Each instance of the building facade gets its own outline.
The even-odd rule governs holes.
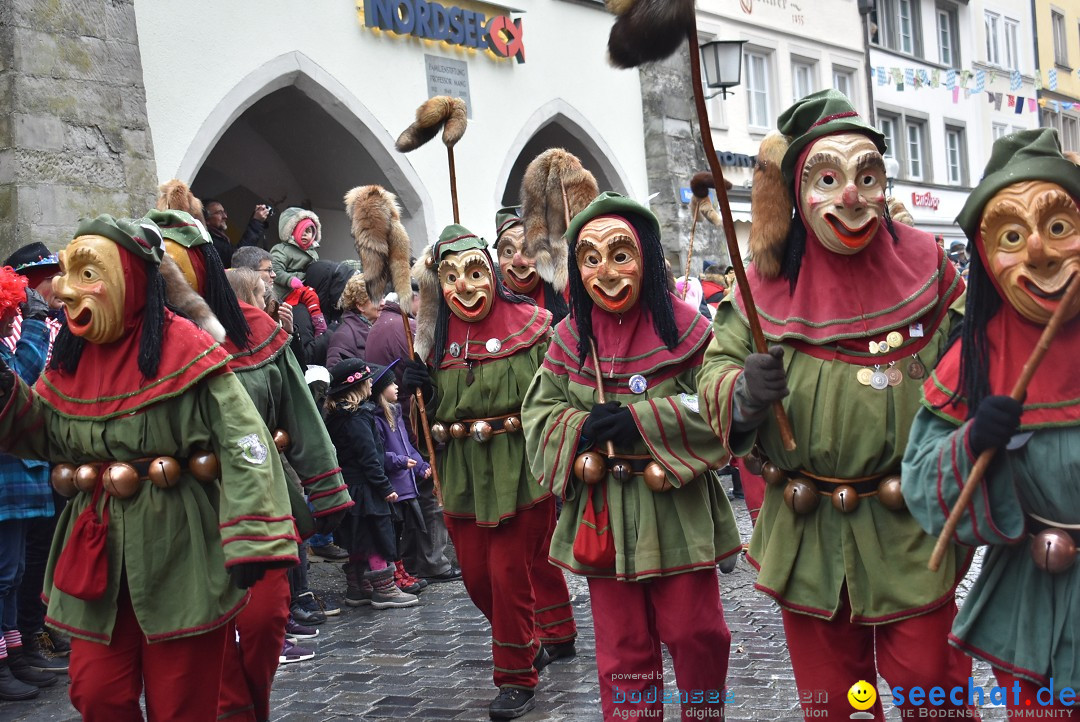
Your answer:
[[[1064,151],[1080,152],[1080,5],[1074,0],[1033,0],[1037,47],[1037,77],[1041,86],[1039,94],[1040,125],[1057,129]]]

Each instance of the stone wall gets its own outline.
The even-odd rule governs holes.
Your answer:
[[[708,170],[700,135],[694,103],[688,46],[684,44],[680,51],[664,61],[644,66],[640,70],[649,194],[658,194],[649,205],[660,221],[666,257],[676,268],[676,277],[684,273],[691,221],[688,204],[682,202],[679,189],[690,186],[690,178],[697,172]],[[722,231],[708,223],[699,222],[695,232],[692,272],[693,277],[700,274],[702,260],[716,260],[726,267],[728,254]]]
[[[148,124],[133,0],[1,0],[0,5],[0,259],[28,242],[40,241],[55,249],[68,242],[80,217],[108,213],[120,216],[140,216],[152,206],[156,191],[156,172],[152,140]]]

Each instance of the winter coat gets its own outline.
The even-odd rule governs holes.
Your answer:
[[[31,518],[50,517],[54,514],[53,494],[49,481],[50,464],[46,462],[26,460],[4,453],[0,453],[0,521]],[[34,383],[44,368],[50,345],[50,330],[44,321],[35,319],[22,320],[21,333],[13,352],[5,345],[0,344],[0,359],[27,384]]]
[[[223,268],[227,269],[231,267],[232,257],[234,250],[230,239],[224,232],[216,228],[207,228],[211,237],[213,246],[220,258]]]
[[[418,494],[416,476],[423,476],[430,467],[409,440],[403,421],[400,404],[393,404],[395,416],[395,428],[391,429],[384,413],[380,410],[375,413],[375,422],[384,445],[385,471],[400,501],[416,498]],[[415,460],[417,465],[410,469],[407,464],[410,459]]]
[[[386,302],[381,306],[378,317],[368,332],[365,360],[371,363],[386,365],[397,359],[407,360],[409,358],[399,304],[392,302]],[[412,396],[403,394],[399,399],[404,417],[409,420],[412,403]],[[403,373],[403,363],[394,367],[396,382],[401,386]],[[410,318],[410,325],[415,335],[416,329],[416,321]],[[415,442],[410,429],[410,438]]]
[[[394,490],[384,470],[384,451],[381,437],[376,429],[375,416],[380,413],[372,402],[366,400],[355,413],[340,408],[331,411],[326,420],[326,425],[338,454],[338,459],[345,482],[355,503],[351,510],[354,515],[373,516],[386,516],[392,512],[387,498]]]
[[[360,313],[350,310],[343,313],[341,319],[341,323],[330,339],[326,357],[326,368],[332,368],[340,359],[355,358],[367,360],[365,355],[368,334],[372,326],[371,322]]]
[[[328,326],[340,320],[342,313],[338,306],[348,280],[355,274],[360,272],[352,262],[317,261],[308,267],[305,278],[305,284],[316,292]]]
[[[305,281],[305,271],[312,263],[318,260],[318,254],[313,248],[305,251],[291,241],[275,244],[270,252],[272,267],[275,273],[274,288],[277,298],[282,299],[292,290],[290,283],[291,279],[297,278],[301,281]]]

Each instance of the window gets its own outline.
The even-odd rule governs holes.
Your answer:
[[[1005,64],[1007,68],[1015,70],[1020,70],[1019,51],[1019,22],[1011,19],[1006,18],[1004,21],[1004,36]]]
[[[878,28],[871,41],[892,50],[914,55],[921,55],[919,24],[919,0],[877,0],[875,7],[871,12],[871,20]]]
[[[960,68],[959,45],[957,41],[958,35],[958,25],[957,12],[955,8],[943,7],[939,6],[937,12],[937,23],[939,54],[939,62],[947,67]]]
[[[964,171],[966,167],[966,147],[963,127],[946,126],[945,140],[947,175],[949,184],[963,185],[965,181],[964,176]]]
[[[926,156],[925,149],[925,124],[920,121],[908,120],[906,124],[907,175],[909,180],[924,180]]]
[[[1063,149],[1066,151],[1080,152],[1080,118],[1070,116],[1062,115],[1062,127],[1060,136]]]
[[[748,125],[763,128],[769,128],[772,124],[772,116],[770,107],[769,88],[770,77],[769,68],[770,56],[763,53],[747,51],[744,57],[744,61],[746,76],[746,92],[748,100]]]
[[[884,157],[891,157],[899,160],[896,131],[897,127],[897,117],[879,112],[878,116],[879,124],[879,128],[885,138],[886,148],[884,153]]]
[[[1052,31],[1054,54],[1054,60],[1055,64],[1068,67],[1068,61],[1064,14],[1056,10],[1051,10]]]
[[[855,71],[835,66],[833,68],[833,87],[837,90],[841,92],[851,100],[854,106],[856,100],[855,95]]]
[[[816,69],[813,63],[801,61],[793,61],[792,66],[792,82],[793,100],[796,101],[816,91],[816,85],[815,81]]]
[[[994,13],[986,12],[985,17],[986,45],[986,54],[987,62],[994,65],[1001,65],[1001,55],[999,34],[1000,32],[1000,16]]]
[[[912,54],[915,52],[914,43],[914,21],[913,10],[914,0],[896,0],[898,12],[898,39],[899,45],[898,49],[906,53]]]
[[[992,123],[992,139],[996,141],[998,139],[1003,137],[1008,134],[1009,130],[1007,125],[998,123]]]

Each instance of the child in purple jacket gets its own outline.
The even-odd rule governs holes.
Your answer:
[[[397,358],[386,367],[386,371],[373,382],[372,395],[383,412],[376,415],[376,426],[382,438],[384,450],[384,470],[397,495],[397,500],[392,504],[395,536],[400,550],[402,533],[406,524],[416,526],[422,533],[426,533],[426,527],[417,498],[416,474],[425,479],[431,476],[431,468],[410,441],[403,420],[401,407],[398,403],[398,390],[395,374],[389,373],[398,362]],[[407,593],[416,594],[428,586],[428,582],[413,576],[406,571],[402,562],[399,558],[395,563],[396,567],[395,581],[401,590]]]

